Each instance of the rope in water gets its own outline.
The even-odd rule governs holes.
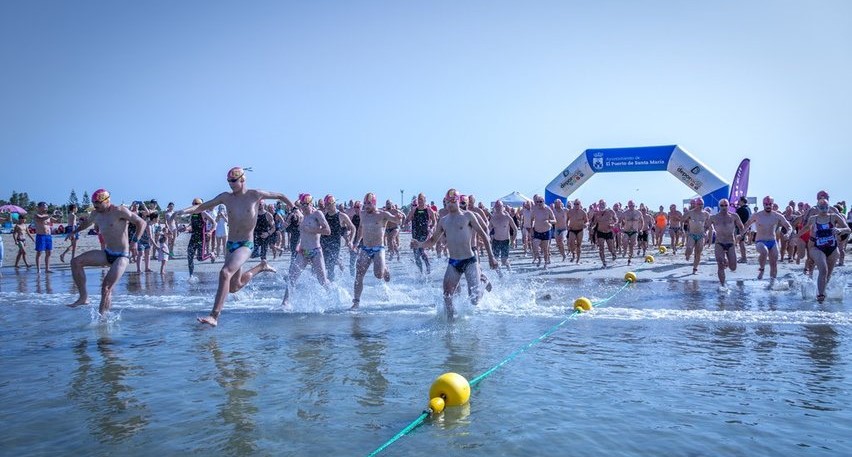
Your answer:
[[[560,322],[549,329],[538,337],[510,354],[504,359],[492,367],[469,382],[471,388],[476,387],[479,383],[501,367],[505,365],[509,362],[535,345],[547,338],[569,321],[576,318],[585,311],[579,308],[575,308],[575,310]],[[389,440],[368,455],[368,457],[373,457],[410,432],[422,424],[432,411],[426,410],[421,413],[420,416]],[[593,306],[603,306],[614,298],[636,280],[629,279],[625,278],[625,283],[618,290],[608,297],[597,301],[592,301]],[[635,271],[639,271],[648,263],[654,262],[652,256],[650,260],[646,260],[646,264],[643,264]]]

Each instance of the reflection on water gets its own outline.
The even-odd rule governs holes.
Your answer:
[[[357,400],[360,405],[365,407],[378,406],[383,406],[389,383],[382,371],[382,361],[386,348],[385,335],[371,335],[362,329],[364,317],[355,314],[352,319],[352,336],[356,348],[360,357],[356,364],[357,372],[361,377],[353,380],[355,384],[364,388],[364,394],[357,396]]]
[[[255,391],[245,388],[247,382],[255,377],[255,370],[248,358],[252,356],[246,353],[234,352],[227,354],[220,349],[215,337],[211,337],[201,350],[211,353],[217,372],[215,379],[226,395],[226,400],[221,405],[219,416],[229,428],[230,432],[224,441],[224,453],[228,455],[248,455],[258,451],[256,426],[255,419],[258,409],[252,402],[257,395]]]
[[[300,339],[293,342],[294,349],[291,355],[302,391],[300,393],[301,400],[297,407],[297,414],[300,419],[308,421],[321,422],[329,418],[322,412],[329,403],[329,391],[333,386],[333,382],[335,372],[334,361],[333,340],[330,335],[325,334],[313,336],[304,336]]]
[[[107,335],[103,334],[97,339],[96,346],[101,364],[88,352],[89,346],[87,337],[80,339],[74,347],[73,352],[78,365],[69,385],[68,398],[78,404],[92,415],[88,421],[91,432],[102,443],[114,443],[123,441],[136,434],[148,425],[150,414],[146,406],[138,401],[132,388],[127,382],[127,378],[132,378],[137,367],[127,365],[121,356],[118,345]]]

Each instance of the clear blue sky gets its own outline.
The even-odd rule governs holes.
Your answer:
[[[4,166],[0,197],[7,199],[13,190],[27,191],[32,199],[65,202],[69,192],[109,188],[116,201],[153,198],[185,205],[196,195],[207,199],[227,189],[224,173],[233,165],[252,166],[248,185],[287,193],[337,194],[338,199],[360,198],[369,190],[398,202],[421,190],[437,202],[449,186],[489,201],[515,190],[532,196],[586,148],[680,144],[729,181],[742,157],[752,158],[750,193],[811,201],[820,187],[829,190],[833,200],[850,199],[849,162],[852,126],[852,1],[532,1],[299,1],[17,1],[0,2],[0,145]],[[692,196],[687,188],[666,172],[596,175],[574,195],[586,201],[602,197],[612,202],[632,198],[658,206]]]

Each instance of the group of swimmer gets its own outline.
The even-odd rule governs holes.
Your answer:
[[[692,201],[689,209],[682,213],[673,204],[668,213],[651,214],[646,206],[629,201],[624,209],[601,200],[584,209],[579,199],[566,208],[558,198],[550,207],[539,194],[517,211],[497,200],[491,213],[454,189],[447,190],[441,210],[427,204],[424,194],[420,194],[406,215],[389,203],[380,208],[374,193],[366,193],[362,202],[339,206],[331,194],[316,204],[310,194],[300,194],[294,203],[282,193],[246,188],[246,170],[234,166],[225,177],[231,190],[205,202],[197,198],[190,207],[175,210],[171,203],[166,212],[166,230],[155,237],[147,224],[158,221],[155,213],[112,204],[109,192],[100,188],[92,194],[93,213],[67,235],[72,240],[91,226],[98,226],[102,249],[85,252],[71,260],[72,276],[80,295],[71,308],[89,303],[84,267],[101,266],[110,267],[102,282],[99,312],[102,316],[110,310],[112,290],[131,261],[132,247],[153,243],[163,263],[173,250],[176,218],[190,215],[191,237],[187,254],[191,274],[194,258],[203,259],[204,230],[193,230],[208,223],[227,225],[224,260],[218,279],[218,286],[211,313],[198,321],[216,327],[228,294],[241,290],[256,274],[275,271],[263,255],[259,263],[243,272],[243,266],[256,252],[257,245],[275,233],[276,222],[262,223],[268,214],[263,200],[277,200],[298,223],[298,232],[288,231],[292,255],[282,304],[289,308],[292,289],[303,270],[310,264],[319,284],[326,286],[334,277],[335,268],[343,269],[338,256],[342,247],[350,251],[354,277],[352,309],[358,309],[366,275],[370,267],[378,280],[391,281],[384,253],[398,238],[399,227],[411,224],[411,246],[418,268],[428,274],[432,266],[426,251],[434,247],[439,256],[446,254],[448,261],[443,280],[444,305],[449,319],[454,315],[453,298],[464,275],[471,303],[476,304],[491,284],[479,267],[479,257],[486,253],[490,268],[499,270],[497,258],[509,269],[508,254],[520,232],[524,253],[531,252],[533,265],[547,268],[550,263],[550,240],[554,238],[563,260],[579,263],[584,230],[598,250],[603,267],[607,267],[606,247],[614,262],[619,251],[631,264],[634,253],[644,256],[650,242],[662,247],[663,231],[670,232],[672,252],[676,253],[683,236],[686,260],[692,259],[695,274],[705,245],[713,243],[720,285],[726,286],[725,270],[735,271],[738,261],[735,247],[739,245],[743,254],[751,225],[755,228],[754,243],[759,256],[759,280],[768,261],[771,279],[777,276],[779,232],[786,241],[793,237],[804,242],[803,247],[793,242],[796,251],[807,256],[806,267],[819,269],[817,301],[824,301],[826,284],[842,253],[851,230],[839,211],[828,203],[828,194],[819,192],[816,206],[786,215],[779,212],[771,196],[763,199],[764,210],[746,215],[739,210],[748,206],[743,199],[735,213],[726,199],[719,202],[719,212],[711,215],[700,198]],[[214,221],[209,211],[220,208]],[[137,271],[144,258],[136,258]]]

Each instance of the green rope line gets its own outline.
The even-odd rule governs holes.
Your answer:
[[[469,382],[472,389],[498,369],[506,364],[538,343],[549,337],[570,320],[575,319],[583,312],[579,310],[574,310],[570,315],[535,339],[513,352],[503,360]],[[368,455],[368,457],[373,457],[395,442],[421,425],[430,414],[430,409],[421,413],[418,418],[398,433],[392,438]],[[593,302],[593,306],[604,305],[620,293],[633,282],[625,280],[625,284],[610,296],[604,299]],[[640,271],[648,263],[644,263],[637,268],[636,272]]]

